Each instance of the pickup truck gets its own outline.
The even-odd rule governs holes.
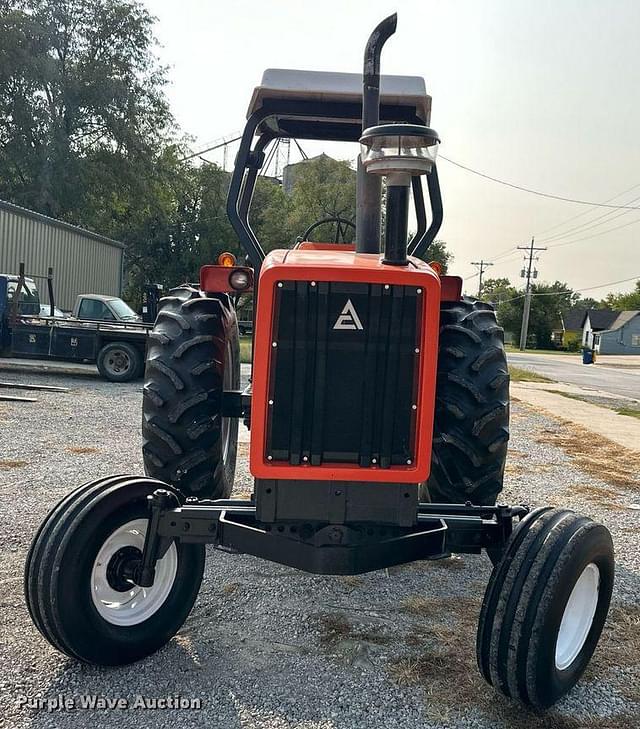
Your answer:
[[[71,316],[81,320],[104,321],[142,322],[142,318],[125,302],[120,298],[114,296],[110,296],[93,294],[80,294],[77,297]]]
[[[127,382],[143,374],[146,346],[151,324],[143,322],[127,304],[117,297],[85,294],[78,296],[74,309],[75,316],[64,318],[39,315],[42,306],[34,277],[0,274],[0,356],[47,358],[96,364],[101,375],[109,381]],[[50,300],[52,297],[52,285],[49,277]]]

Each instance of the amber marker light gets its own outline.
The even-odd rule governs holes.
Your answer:
[[[236,262],[236,258],[232,253],[228,252],[223,252],[218,256],[217,263],[220,266],[227,267],[231,267],[235,266]]]

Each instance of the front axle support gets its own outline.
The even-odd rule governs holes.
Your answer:
[[[431,560],[445,557],[453,553],[478,553],[483,549],[502,550],[512,532],[514,518],[520,519],[528,513],[528,507],[484,506],[419,503],[414,524],[410,526],[398,526],[369,523],[332,523],[291,520],[265,524],[257,519],[254,501],[230,499],[210,500],[189,498],[184,505],[176,505],[177,497],[166,489],[157,489],[149,498],[150,520],[140,567],[138,585],[148,586],[152,585],[156,561],[162,557],[174,540],[187,543],[207,543],[228,551],[250,554],[316,574],[357,574],[417,560]]]

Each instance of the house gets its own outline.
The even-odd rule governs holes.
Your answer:
[[[587,310],[583,308],[573,308],[567,312],[565,316],[560,315],[557,326],[552,330],[551,339],[552,343],[558,348],[565,349],[571,351],[577,351],[580,347],[582,343],[583,333],[583,323]]]
[[[640,311],[636,310],[615,312],[617,315],[613,322],[605,329],[599,331],[593,335],[594,348],[599,354],[632,355],[640,355]]]
[[[614,323],[622,312],[608,309],[590,309],[586,311],[582,320],[582,345],[589,348],[594,348],[594,338],[597,333],[609,330],[613,327]]]

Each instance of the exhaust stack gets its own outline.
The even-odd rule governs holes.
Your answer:
[[[356,251],[360,253],[380,253],[381,192],[381,179],[376,175],[366,174],[359,155],[357,171],[356,232]],[[370,36],[366,45],[364,56],[363,81],[362,131],[378,124],[379,120],[380,76],[380,56],[385,42],[396,32],[398,14],[394,13],[379,23]]]

